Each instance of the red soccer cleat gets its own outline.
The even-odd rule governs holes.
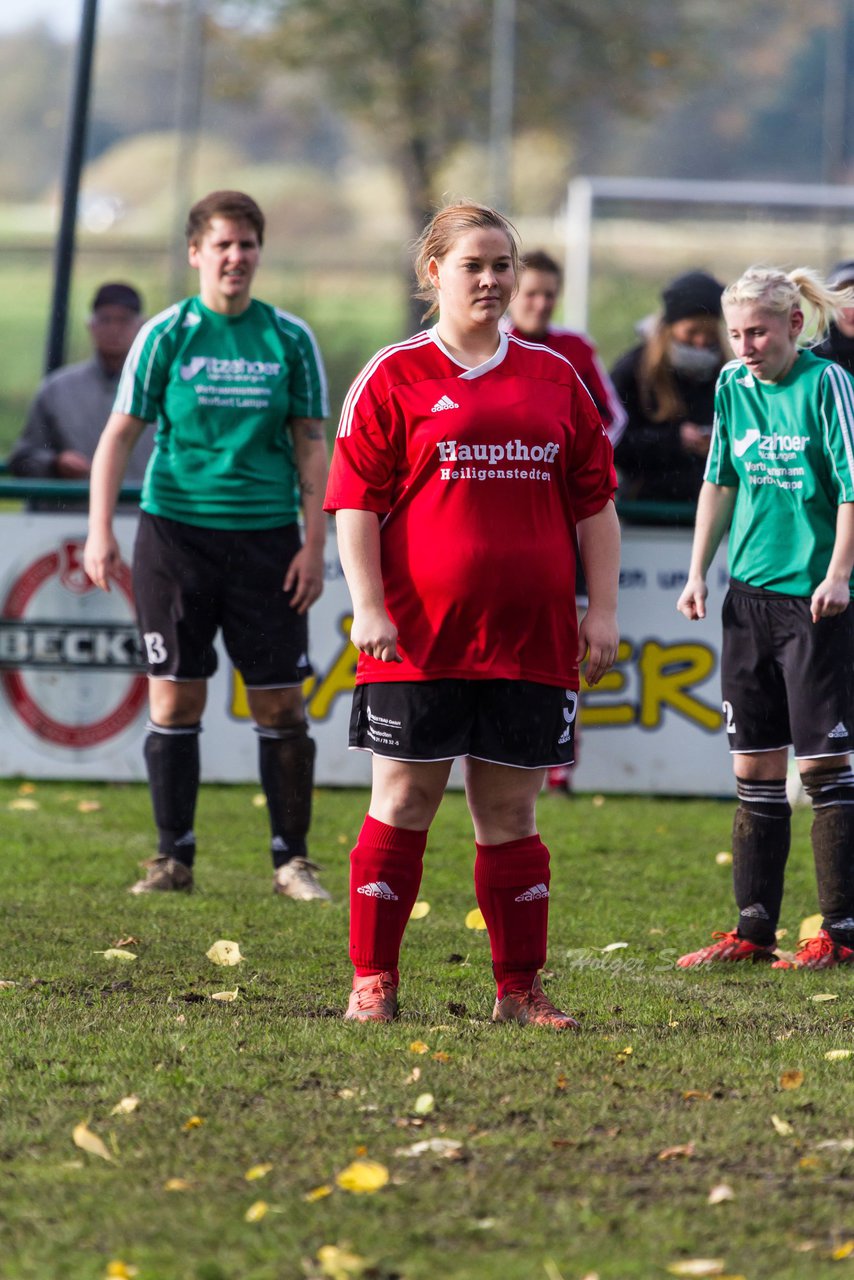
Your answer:
[[[492,1017],[493,1022],[515,1022],[522,1025],[547,1026],[562,1030],[579,1030],[579,1024],[574,1018],[558,1009],[545,994],[538,976],[528,991],[512,991],[500,999],[496,999]]]
[[[360,1022],[374,1022],[389,1023],[395,1018],[398,1008],[397,987],[390,972],[385,971],[363,977],[354,976],[352,989],[344,1019]]]
[[[774,957],[774,949],[763,947],[739,936],[736,929],[728,932],[724,931],[713,932],[712,937],[718,940],[695,952],[685,954],[676,961],[677,967],[686,968],[702,966],[723,962],[751,961],[755,963],[773,961]]]
[[[822,969],[854,963],[854,950],[842,944],[836,942],[826,930],[822,929],[817,936],[803,941],[793,960],[782,959],[775,962],[772,967],[783,969]]]

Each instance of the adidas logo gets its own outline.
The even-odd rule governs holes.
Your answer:
[[[836,726],[826,735],[831,739],[848,738],[848,730],[842,722],[838,722]]]
[[[569,725],[561,734],[558,740],[558,745],[562,745],[570,741],[571,733],[571,728]]]
[[[447,395],[443,395],[433,406],[431,412],[434,413],[452,409],[458,409],[459,405],[455,402]]]
[[[377,898],[390,901],[398,901],[398,895],[393,892],[386,882],[371,882],[357,888],[357,893],[368,897]]]
[[[515,898],[515,902],[526,902],[549,898],[549,892],[544,883],[540,882]]]
[[[201,317],[192,313],[188,313],[182,323],[182,327],[187,328],[195,327],[201,323]]]

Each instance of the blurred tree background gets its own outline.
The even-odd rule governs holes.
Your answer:
[[[329,363],[336,403],[367,354],[405,331],[407,248],[431,208],[446,196],[491,197],[489,137],[494,0],[113,0],[101,0],[72,308],[71,359],[85,352],[84,313],[96,281],[116,274],[140,281],[152,311],[192,283],[175,265],[185,205],[214,186],[244,187],[258,198],[270,220],[261,294],[299,311],[315,326]],[[854,120],[854,1],[846,0],[744,0],[739,6],[696,0],[516,0],[512,151],[508,159],[509,209],[526,241],[560,249],[567,180],[577,174],[850,183],[854,173],[850,122]],[[75,44],[39,23],[0,33],[0,111],[5,125],[0,157],[0,236],[6,304],[0,325],[0,454],[13,439],[40,372]],[[682,226],[638,212],[602,243],[591,324],[607,358],[615,357],[668,274],[667,254],[723,271],[740,245],[731,235],[683,243]]]

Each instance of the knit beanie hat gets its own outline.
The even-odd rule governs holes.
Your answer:
[[[671,324],[688,317],[701,316],[722,317],[721,298],[724,286],[712,276],[702,271],[692,271],[679,276],[670,282],[661,293],[664,304],[664,322]]]

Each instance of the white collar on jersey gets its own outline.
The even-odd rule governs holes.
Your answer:
[[[488,360],[473,368],[463,365],[447,348],[439,337],[436,325],[429,332],[430,336],[446,357],[465,371],[461,374],[459,378],[470,380],[480,377],[502,363],[507,353],[509,342],[507,333],[499,330],[499,345],[494,355]]]

